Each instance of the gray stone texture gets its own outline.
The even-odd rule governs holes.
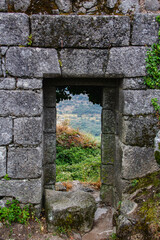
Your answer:
[[[6,147],[0,147],[0,177],[4,177],[6,174]]]
[[[154,112],[153,106],[150,99],[155,98],[159,99],[160,94],[160,90],[155,90],[157,89],[151,90],[153,89],[149,89],[147,90],[129,90],[121,91],[120,96],[120,105],[122,109],[121,110],[122,114],[127,115],[136,115],[153,114]]]
[[[157,21],[156,20],[156,15],[150,14],[136,14],[134,17],[133,22],[133,26],[131,44],[134,45],[151,45],[156,42],[158,41],[158,32],[159,26]]]
[[[101,165],[101,183],[104,184],[109,185],[113,185],[114,181],[114,166],[110,164],[106,165]]]
[[[27,15],[19,13],[10,13],[4,14],[6,13],[0,13],[0,45],[27,45],[27,42],[29,34],[29,19]]]
[[[147,49],[144,47],[124,47],[122,48],[111,48],[110,53],[109,59],[107,67],[105,76],[108,77],[132,77],[145,76],[146,74],[146,61],[145,63],[146,53]]]
[[[121,4],[120,2],[119,9],[121,13],[122,11],[122,14],[133,13],[138,13],[140,10],[139,0],[120,0]]]
[[[3,70],[2,72],[3,67],[2,62],[2,58],[0,54],[0,76],[3,76]]]
[[[115,138],[114,134],[102,134],[101,144],[102,158],[102,164],[114,163],[115,159]]]
[[[43,74],[52,73],[58,73],[60,74],[59,62],[58,61],[57,51],[55,49],[30,48],[21,47],[23,48],[17,47],[13,47],[8,50],[6,57],[6,68],[9,73],[10,74],[14,76],[21,77],[38,77],[43,78]]]
[[[65,77],[91,77],[95,78],[100,77],[104,77],[108,58],[108,50],[91,50],[85,49],[87,50],[81,49],[65,49],[60,52],[60,58],[62,62],[62,76]]]
[[[49,163],[55,163],[56,157],[56,134],[49,133],[45,133],[44,136],[44,164]]]
[[[55,0],[56,5],[57,5],[59,10],[66,13],[71,12],[72,8],[72,4],[71,0]]]
[[[5,91],[1,90],[0,93],[0,116],[12,115],[15,116],[33,116],[40,115],[42,112],[42,94],[40,93],[36,93],[32,91]]]
[[[22,203],[28,203],[37,204],[41,203],[42,195],[42,180],[41,178],[39,179],[21,180],[11,180],[5,181],[7,180],[1,180],[0,183],[0,196],[5,196],[14,197],[20,201]]]
[[[103,91],[103,101],[102,106],[103,104],[103,109],[113,110],[115,109],[116,99],[116,89],[114,88],[104,88]]]
[[[146,146],[150,147],[154,145],[154,139],[158,130],[157,122],[158,122],[157,118],[156,117],[152,115],[147,115],[149,116],[141,116],[127,117],[123,117],[122,124],[121,128],[120,126],[121,138],[122,142],[127,145],[138,146],[142,146],[140,147]]]
[[[45,193],[45,206],[49,232],[52,232],[58,228],[66,226],[67,227],[73,229],[75,229],[82,232],[87,232],[91,230],[93,225],[94,218],[94,214],[96,210],[96,203],[94,197],[90,194],[82,191],[64,192],[48,190],[46,190]]]
[[[67,16],[41,16],[33,15],[31,18],[31,23],[33,39],[33,46],[46,47],[56,47],[89,48],[105,48],[111,45],[114,46],[125,46],[129,45],[130,30],[129,17],[125,16],[77,16],[73,15]]]
[[[158,167],[156,162],[154,158],[154,149],[152,148],[140,147],[124,146],[123,144],[122,168],[122,178],[127,179],[134,179],[140,177],[142,177],[148,174],[158,170]]]
[[[13,78],[0,78],[0,91],[2,89],[6,90],[15,89],[15,79]]]
[[[18,79],[17,82],[17,87],[20,89],[42,89],[42,79]]]
[[[106,6],[109,8],[114,8],[117,2],[117,0],[107,0],[106,2]]]
[[[0,145],[6,145],[12,142],[12,119],[10,118],[1,118],[0,116]]]
[[[87,0],[89,1],[84,1],[83,3],[83,7],[86,9],[90,9],[94,7],[96,4],[97,6],[97,0]]]
[[[54,164],[48,164],[44,166],[43,165],[44,173],[44,182],[45,188],[47,188],[46,185],[54,185],[56,181],[56,165]]]
[[[42,119],[38,117],[33,117],[35,118],[18,118],[14,120],[14,143],[22,145],[33,145],[40,144],[42,141],[42,134],[43,130],[42,125]]]
[[[44,95],[44,106],[47,107],[55,107],[56,105],[56,88],[47,83],[46,84],[44,83],[43,93]]]
[[[44,111],[44,131],[46,132],[50,132],[55,133],[56,131],[56,109],[54,108],[45,108]]]
[[[146,89],[146,85],[144,83],[144,78],[124,78],[121,83],[121,88],[125,90],[139,90]]]
[[[15,11],[20,11],[18,10],[25,12],[27,10],[31,3],[31,0],[8,0],[10,1],[10,5],[11,3],[14,7]]]
[[[160,130],[159,130],[154,140],[154,152],[155,158],[158,164],[160,165]]]
[[[102,113],[102,133],[114,134],[115,132],[115,113],[113,111],[109,110],[104,110],[103,108]]]
[[[103,202],[107,205],[112,206],[113,204],[113,186],[110,186],[102,184],[101,186],[100,193],[100,197],[102,201]]]
[[[7,11],[7,4],[6,0],[1,0],[0,5],[0,11],[5,11],[3,12]]]
[[[160,8],[160,4],[159,0],[145,0],[145,9],[149,11],[158,11]]]
[[[42,172],[42,153],[41,148],[9,148],[8,153],[7,172],[9,176],[9,177],[17,179],[16,178],[24,179],[27,178],[27,179],[32,178],[37,178],[41,176]]]

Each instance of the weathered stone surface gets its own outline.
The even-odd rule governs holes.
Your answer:
[[[110,134],[115,133],[115,115],[113,111],[109,110],[103,110],[102,113],[102,133],[106,133]]]
[[[103,109],[113,110],[115,109],[116,99],[116,89],[114,88],[103,88]]]
[[[120,210],[121,214],[129,216],[129,215],[134,213],[138,206],[138,204],[133,201],[131,201],[126,199],[127,200],[123,200],[121,203]]]
[[[6,175],[6,147],[0,147],[0,177],[2,177]]]
[[[158,32],[159,26],[157,21],[156,20],[156,15],[150,14],[136,14],[133,20],[133,24],[132,39],[131,41],[132,45],[151,45],[156,42],[158,41]]]
[[[40,148],[11,148],[10,146],[8,153],[7,172],[10,178],[19,178],[23,179],[28,178],[26,179],[32,178],[36,178],[41,176],[42,172],[42,152]]]
[[[132,179],[145,176],[145,175],[153,172],[159,169],[156,162],[154,158],[154,150],[153,148],[149,148],[143,147],[144,148],[139,147],[123,146],[122,166],[122,177],[126,179]]]
[[[0,145],[6,145],[12,142],[12,119],[10,118],[0,118]]]
[[[122,81],[121,87],[123,88],[121,89],[128,90],[139,90],[146,89],[146,85],[144,83],[144,79],[142,78],[124,78]]]
[[[65,77],[93,77],[95,78],[100,77],[104,77],[106,65],[107,65],[108,55],[108,50],[95,50],[69,49],[65,49],[60,52],[60,58],[62,62],[62,76]]]
[[[56,109],[54,108],[45,108],[44,111],[44,131],[46,132],[50,132],[55,133],[56,131]]]
[[[97,0],[90,0],[83,2],[83,7],[86,9],[90,9],[94,7],[97,3]]]
[[[7,4],[6,0],[1,0],[0,5],[0,11],[7,11]]]
[[[106,6],[110,8],[114,8],[116,3],[117,3],[117,0],[107,0]]]
[[[127,145],[142,146],[140,147],[147,146],[153,146],[154,144],[154,139],[156,134],[158,130],[157,121],[158,123],[157,118],[152,115],[148,115],[150,116],[145,116],[127,117],[123,117],[122,124],[121,128],[120,126],[121,138],[122,142]]]
[[[41,178],[39,179],[21,180],[11,180],[5,181],[7,180],[1,180],[0,183],[0,196],[5,196],[14,197],[23,203],[29,203],[36,204],[41,203],[42,195],[42,180]]]
[[[55,2],[57,5],[59,10],[66,13],[70,12],[72,9],[72,5],[71,0],[55,0]]]
[[[125,115],[137,115],[142,114],[140,115],[149,114],[153,114],[154,112],[153,106],[150,99],[155,98],[159,99],[160,94],[160,90],[155,90],[149,89],[147,90],[128,90],[121,92],[120,97],[120,105],[122,109],[122,113]]]
[[[82,191],[70,192],[63,192],[48,190],[46,190],[45,195],[45,206],[47,218],[48,226],[48,230],[52,232],[54,229],[55,231],[57,227],[65,227],[63,226],[69,227],[72,229],[80,230],[82,232],[86,232],[90,231],[93,225],[94,215],[96,208],[96,204],[94,199],[93,196],[88,193]]]
[[[112,206],[113,202],[113,186],[110,186],[102,184],[101,186],[100,193],[100,197],[102,201],[103,202],[107,205]]]
[[[48,164],[43,167],[44,169],[44,183],[45,187],[47,185],[54,185],[56,181],[56,165],[54,164]]]
[[[35,93],[32,91],[5,91],[1,90],[0,93],[0,115],[4,116],[9,115],[22,116],[31,116],[40,115],[42,112],[42,94],[40,93]]]
[[[114,134],[102,134],[101,148],[102,150],[102,163],[105,164],[110,163],[114,163],[115,157],[115,138]]]
[[[55,186],[55,190],[58,191],[65,191],[66,193],[67,189],[66,186],[64,186],[62,182],[56,182]]]
[[[29,34],[29,19],[27,15],[19,13],[10,13],[4,14],[6,13],[0,13],[0,45],[27,45],[27,41]]]
[[[47,107],[55,107],[56,105],[56,88],[52,86],[51,87],[48,83],[44,82],[44,89],[43,87],[44,91],[44,106]]]
[[[113,48],[110,50],[110,54],[107,68],[106,73],[106,77],[132,77],[145,76],[146,74],[146,65],[145,61],[146,55],[146,51],[147,51],[145,47],[125,47],[121,48]]]
[[[108,185],[112,185],[114,181],[114,166],[110,164],[106,165],[101,165],[101,182],[104,184]]]
[[[33,117],[35,118],[18,118],[14,120],[14,143],[24,145],[33,145],[40,144],[42,141],[42,131],[43,133],[42,124],[42,119],[38,117]]]
[[[77,47],[85,48],[89,48],[94,47],[99,48],[105,48],[111,45],[116,46],[124,46],[129,45],[130,30],[129,17],[125,16],[77,16],[73,15],[67,16],[41,16],[33,15],[31,18],[31,23],[33,39],[33,46],[57,47],[70,47],[79,48]]]
[[[31,3],[31,0],[10,0],[10,4],[13,4],[14,8],[16,11],[20,10],[24,12],[27,10]]]
[[[51,133],[45,133],[44,136],[44,161],[45,165],[47,163],[55,163],[56,157],[56,135]]]
[[[43,74],[52,73],[59,73],[60,75],[60,69],[58,60],[57,51],[54,49],[30,48],[25,48],[13,47],[8,50],[6,57],[6,68],[9,73],[10,74],[14,76],[21,77],[39,77],[43,78]]]
[[[123,14],[132,13],[130,12],[134,13],[138,13],[140,10],[139,0],[121,0],[121,4],[119,5],[119,9]]]
[[[160,165],[160,131],[159,131],[156,136],[154,142],[154,152],[155,158],[158,164]]]
[[[8,90],[13,89],[15,89],[15,79],[13,78],[1,78],[0,81],[0,89]]]
[[[2,57],[0,55],[0,76],[3,76],[2,67],[3,69],[2,64]]]
[[[160,8],[160,2],[157,0],[145,0],[145,9],[151,11],[158,11]]]
[[[117,228],[118,232],[119,232],[123,230],[123,232],[125,228],[126,229],[132,225],[131,221],[127,220],[129,219],[123,215],[120,215],[117,220],[117,222],[118,230]]]
[[[21,89],[42,89],[42,79],[18,79],[17,82],[17,87]]]

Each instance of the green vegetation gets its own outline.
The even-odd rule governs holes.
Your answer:
[[[26,45],[31,46],[32,44],[32,35],[31,33],[28,37],[28,44]]]
[[[3,178],[8,181],[9,180],[11,179],[8,175],[7,173]]]
[[[20,204],[18,200],[14,199],[10,202],[11,201],[7,201],[6,204],[8,206],[1,208],[0,206],[0,222],[4,222],[6,224],[10,224],[14,222],[20,223],[22,224],[26,224],[30,217],[30,215],[29,206],[27,205],[23,208],[20,207]]]
[[[158,43],[154,43],[151,47],[147,52],[146,64],[147,74],[145,78],[145,83],[149,88],[154,89],[160,89],[160,29],[158,33],[159,38],[159,42]],[[153,98],[155,99],[152,99],[152,103],[155,110],[158,118],[160,122],[160,106],[157,98]],[[160,24],[160,16],[157,16],[156,19],[159,24]]]
[[[65,121],[60,125],[57,126],[57,152],[56,165],[57,177],[57,181],[66,181],[79,180],[85,182],[98,182],[100,177],[100,164],[101,160],[100,153],[100,147],[93,137],[87,135],[82,133],[78,130],[74,129],[69,126],[68,122]]]

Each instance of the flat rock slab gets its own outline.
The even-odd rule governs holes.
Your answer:
[[[62,227],[65,229],[73,229],[78,230],[82,232],[89,232],[91,229],[93,225],[94,218],[94,214],[96,209],[96,204],[94,198],[91,194],[82,191],[70,192],[61,192],[50,190],[46,190],[45,193],[45,204],[46,214],[48,225],[48,230],[49,232],[54,231],[58,228]]]

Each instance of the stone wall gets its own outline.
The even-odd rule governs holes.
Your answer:
[[[29,17],[23,13],[0,13],[0,124],[0,197],[2,202],[5,197],[16,197],[23,203],[33,203],[36,208],[40,208],[44,184],[46,188],[53,188],[55,180],[55,127],[56,123],[55,116],[55,87],[50,85],[47,78],[54,82],[54,77],[64,78],[89,79],[90,83],[96,79],[103,79],[103,82],[111,82],[117,80],[116,87],[107,88],[105,83],[103,98],[102,133],[102,165],[101,169],[102,189],[101,195],[106,203],[111,203],[115,199],[121,198],[127,184],[132,179],[143,176],[148,173],[158,169],[154,159],[153,142],[157,132],[156,121],[153,117],[153,109],[150,99],[159,96],[160,90],[147,90],[143,83],[143,77],[146,73],[145,66],[146,45],[150,45],[158,40],[158,25],[153,14],[136,14],[132,19],[128,16],[70,16],[60,15],[56,16],[46,15],[33,15]],[[5,179],[6,173],[9,179]]]

